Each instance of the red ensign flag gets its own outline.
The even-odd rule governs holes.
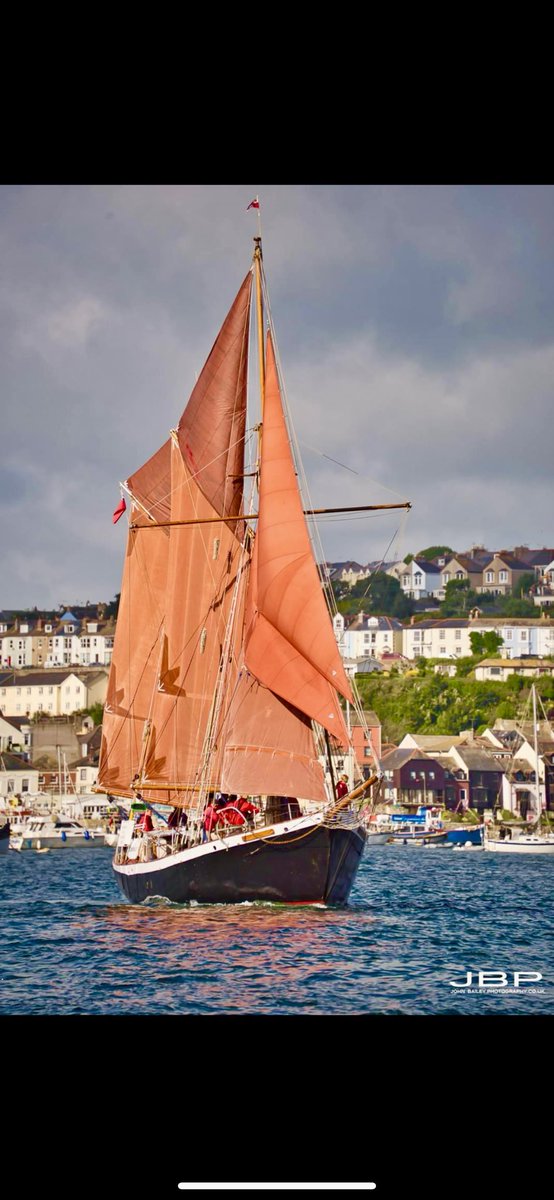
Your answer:
[[[112,520],[115,525],[126,510],[126,504],[124,496],[120,502],[118,506],[115,510],[113,514]]]
[[[259,209],[259,200],[256,196],[256,198],[252,200],[250,204],[247,207],[247,212],[250,208],[254,208]]]

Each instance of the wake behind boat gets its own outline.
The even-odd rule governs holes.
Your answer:
[[[137,903],[151,896],[211,902],[250,900],[342,904],[348,899],[367,837],[363,809],[372,782],[354,778],[350,795],[336,799],[332,751],[355,755],[339,698],[356,703],[336,642],[310,538],[298,480],[262,260],[261,239],[256,237],[253,263],[222,326],[177,427],[154,455],[122,485],[124,497],[114,519],[130,504],[130,518],[119,614],[104,719],[97,789],[146,805],[152,825],[123,822],[112,866],[125,896]],[[256,295],[257,345],[261,407],[254,460],[245,461],[250,311],[253,287]],[[236,798],[236,816],[211,818],[218,792]],[[239,807],[247,796],[256,799],[249,823]],[[161,803],[175,810],[169,822],[158,814]],[[244,494],[244,479],[254,480],[248,503]]]

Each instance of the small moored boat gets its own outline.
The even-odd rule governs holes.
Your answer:
[[[23,828],[20,835],[21,846],[14,844],[14,849],[48,849],[77,848],[97,846],[101,846],[105,844],[104,834],[96,830],[90,830],[75,820],[59,815],[58,817],[52,816],[35,816],[30,818]]]

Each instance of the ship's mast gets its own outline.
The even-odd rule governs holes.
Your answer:
[[[258,340],[258,354],[260,377],[260,404],[261,420],[264,420],[265,371],[264,326],[264,307],[261,301],[261,238],[254,238],[255,249],[254,256],[255,298],[255,316],[257,316]]]
[[[536,689],[534,683],[532,686],[533,710],[534,746],[535,764],[535,784],[538,828],[540,828],[541,811],[542,811],[540,788],[539,773],[538,739],[537,728],[537,720]]]

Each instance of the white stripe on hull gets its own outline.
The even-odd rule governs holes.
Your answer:
[[[149,874],[154,870],[163,870],[181,863],[186,863],[198,858],[218,852],[226,852],[232,847],[244,845],[245,828],[241,826],[240,832],[197,845],[159,859],[153,858],[147,861],[134,861],[121,864],[113,861],[113,869],[118,873],[125,875]],[[271,825],[271,838],[287,833],[292,833],[319,823],[323,820],[321,812],[289,821]],[[259,831],[248,828],[249,840],[253,845],[257,839],[251,835]],[[265,836],[262,828],[259,832],[260,839]]]

